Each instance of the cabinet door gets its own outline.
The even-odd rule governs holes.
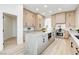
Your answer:
[[[54,15],[50,18],[52,18],[51,23],[52,27],[55,27],[56,23],[56,15]]]
[[[24,9],[23,12],[23,24],[26,25],[27,25],[27,16],[26,18],[27,14],[27,13]]]
[[[67,39],[69,38],[69,34],[66,30],[64,33],[64,38]]]
[[[74,12],[69,12],[67,13],[66,14],[66,26],[69,27],[74,27],[75,25],[75,18],[74,20],[75,16]]]
[[[61,23],[65,23],[65,13],[59,13],[61,14],[56,14],[56,23],[61,24]]]
[[[38,38],[40,38],[38,42],[38,54],[42,53],[47,46],[48,41],[48,37],[47,34],[43,34],[45,35],[42,35]]]
[[[23,15],[24,25],[29,26],[30,26],[30,24],[31,18],[30,20],[31,16],[30,12],[29,12],[25,10],[24,9]]]
[[[42,39],[42,35],[40,35],[37,41],[37,54],[41,54],[42,52],[42,47],[43,43],[42,45],[43,40]]]
[[[45,50],[48,44],[48,33],[47,35],[46,33],[42,35],[42,52]]]
[[[35,20],[36,14],[33,13],[29,11],[25,10],[23,12],[23,19],[24,25],[29,26],[35,26]]]
[[[28,13],[27,18],[28,26],[34,26],[35,20],[35,15],[32,13]]]
[[[37,30],[41,30],[39,29],[43,28],[44,24],[44,17],[40,15],[37,14],[36,21]]]

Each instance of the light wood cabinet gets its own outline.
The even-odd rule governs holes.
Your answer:
[[[24,25],[29,26],[27,27],[34,26],[35,26],[35,16],[37,15],[29,11],[24,9],[23,14],[23,19]]]
[[[65,28],[65,26],[64,26],[66,22],[65,15],[64,11],[63,13],[59,13],[54,15],[53,14],[51,18],[52,18],[51,22],[52,28],[53,30],[58,28],[58,26],[62,26],[60,27]]]
[[[44,16],[43,16],[39,14],[34,13],[28,10],[24,9],[23,12],[23,20],[24,24],[23,22],[24,26],[30,27],[34,27],[36,30],[40,30],[44,25]]]
[[[74,27],[75,25],[75,15],[74,11],[70,12],[67,12],[66,15],[66,27]]]
[[[51,18],[51,22],[52,28],[55,27],[56,23],[56,15],[53,15]]]
[[[69,38],[69,34],[68,31],[65,31],[64,34],[64,39],[68,39]]]
[[[69,12],[65,12],[53,15],[52,15],[51,19],[52,18],[51,24],[52,22],[52,27],[55,27],[57,23],[58,24],[65,24],[67,28],[70,27],[75,27],[75,11],[71,11]]]
[[[56,14],[56,24],[64,24],[65,22],[65,13],[58,13],[60,14]]]
[[[45,17],[41,15],[37,14],[36,19],[36,26],[37,30],[42,30],[40,29],[44,27],[44,25]]]

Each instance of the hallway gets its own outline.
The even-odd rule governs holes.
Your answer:
[[[73,50],[73,48],[71,48],[69,44],[69,40],[67,39],[58,39],[56,38],[54,42],[41,54],[44,55],[74,55],[75,54]]]

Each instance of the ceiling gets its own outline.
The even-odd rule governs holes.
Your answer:
[[[78,5],[76,4],[25,4],[24,7],[25,8],[33,12],[42,14],[43,15],[47,17],[56,13],[58,13],[67,11],[71,11],[76,9]]]

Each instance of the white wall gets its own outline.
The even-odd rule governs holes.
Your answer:
[[[18,11],[17,24],[17,44],[22,44],[23,42],[23,5],[18,5]]]
[[[3,49],[3,14],[0,10],[0,51],[4,50]]]
[[[12,22],[13,20],[13,25],[12,28],[13,26],[12,36],[15,37],[17,36],[17,17],[15,18],[13,18]]]
[[[14,6],[14,4],[6,5],[7,4],[3,5],[0,4],[0,52],[3,48],[3,13],[5,13],[12,14],[17,16],[17,44],[22,44],[23,42],[23,5],[19,4],[15,4]]]
[[[78,7],[75,14],[76,18],[75,17],[76,23],[75,21],[76,27],[76,29],[79,29],[79,5]]]

